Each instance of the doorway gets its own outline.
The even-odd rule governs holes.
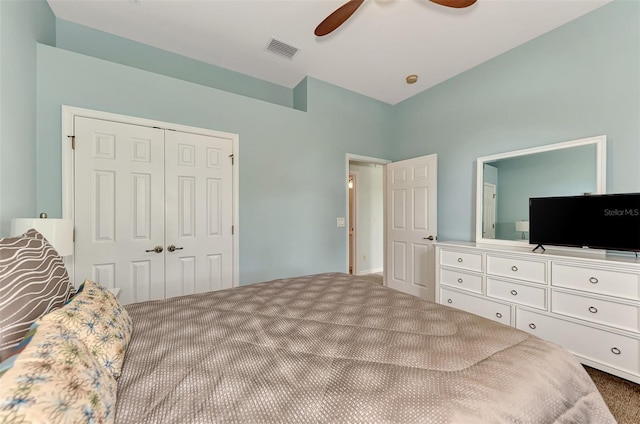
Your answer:
[[[356,274],[356,266],[355,262],[356,254],[355,236],[356,218],[357,214],[355,209],[356,205],[355,197],[356,195],[356,183],[357,175],[355,171],[350,171],[348,178],[349,208],[348,222],[349,224],[348,230],[349,238],[349,274]]]
[[[434,243],[437,238],[437,155],[433,154],[395,162],[383,159],[350,154],[346,154],[344,180],[347,221],[349,216],[349,182],[350,166],[360,164],[379,166],[382,172],[382,181],[381,192],[383,208],[381,215],[383,258],[381,266],[382,272],[382,284],[401,291],[431,300],[435,300],[435,248]],[[358,193],[362,193],[362,171],[355,197],[356,209],[361,210],[357,214],[354,235],[356,269],[354,273],[358,275],[364,274],[363,268],[358,268],[357,261],[364,256],[359,236],[362,232],[362,223],[361,212],[366,203]],[[350,269],[349,231],[345,231],[346,249],[346,270]],[[346,222],[349,229],[352,223]]]
[[[384,165],[390,161],[380,159],[347,154],[346,164],[347,220],[347,269],[350,274],[357,275],[376,275],[376,281],[384,281],[384,259],[385,249],[384,228],[385,224],[384,213]]]

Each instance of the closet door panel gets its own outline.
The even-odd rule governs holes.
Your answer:
[[[233,247],[232,232],[232,143],[228,139],[170,131],[166,133],[165,151],[166,163],[165,167],[166,260],[166,288],[168,297],[232,287]]]
[[[155,252],[155,246],[164,246],[164,130],[82,117],[75,117],[75,124],[74,176],[75,198],[75,244],[74,261],[76,285],[87,279],[93,279],[108,287],[117,287],[121,289],[119,297],[123,304],[164,298],[164,254]]]

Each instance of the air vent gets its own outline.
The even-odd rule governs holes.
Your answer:
[[[266,48],[267,50],[284,57],[291,59],[299,52],[299,49],[295,47],[281,41],[272,38],[268,44]]]

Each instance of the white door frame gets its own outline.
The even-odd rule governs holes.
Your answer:
[[[343,181],[345,182],[345,192],[346,200],[345,204],[346,208],[346,227],[347,231],[345,232],[346,248],[346,273],[349,273],[349,229],[351,224],[349,221],[349,190],[348,186],[349,174],[349,165],[351,161],[380,164],[383,165],[383,181],[386,181],[386,164],[393,162],[386,159],[371,157],[348,153],[345,154],[345,176]],[[387,225],[386,202],[386,193],[385,184],[383,184],[383,247],[383,264],[386,264],[386,253],[387,233],[386,229]],[[386,266],[383,265],[383,284],[386,285]]]
[[[233,199],[232,204],[233,211],[232,216],[232,224],[234,229],[233,240],[233,278],[232,284],[234,288],[239,285],[239,135],[230,133],[172,123],[94,110],[62,105],[62,218],[74,219],[74,209],[75,205],[74,192],[74,159],[71,138],[74,134],[74,118],[77,116],[136,125],[151,127],[222,138],[232,139],[232,153],[234,158],[232,192]],[[73,255],[63,258],[70,275],[71,281],[75,281]]]

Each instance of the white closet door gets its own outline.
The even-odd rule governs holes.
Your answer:
[[[232,223],[232,144],[229,139],[170,131],[166,131],[165,147],[166,164],[165,169],[166,233],[166,297],[195,293],[232,287],[233,252]]]
[[[153,249],[157,246],[164,248],[164,130],[87,118],[75,117],[75,173],[74,177],[75,193],[75,277],[80,280],[87,278],[95,280],[108,287],[121,287],[120,300],[125,303],[164,298],[164,252],[156,253]]]

